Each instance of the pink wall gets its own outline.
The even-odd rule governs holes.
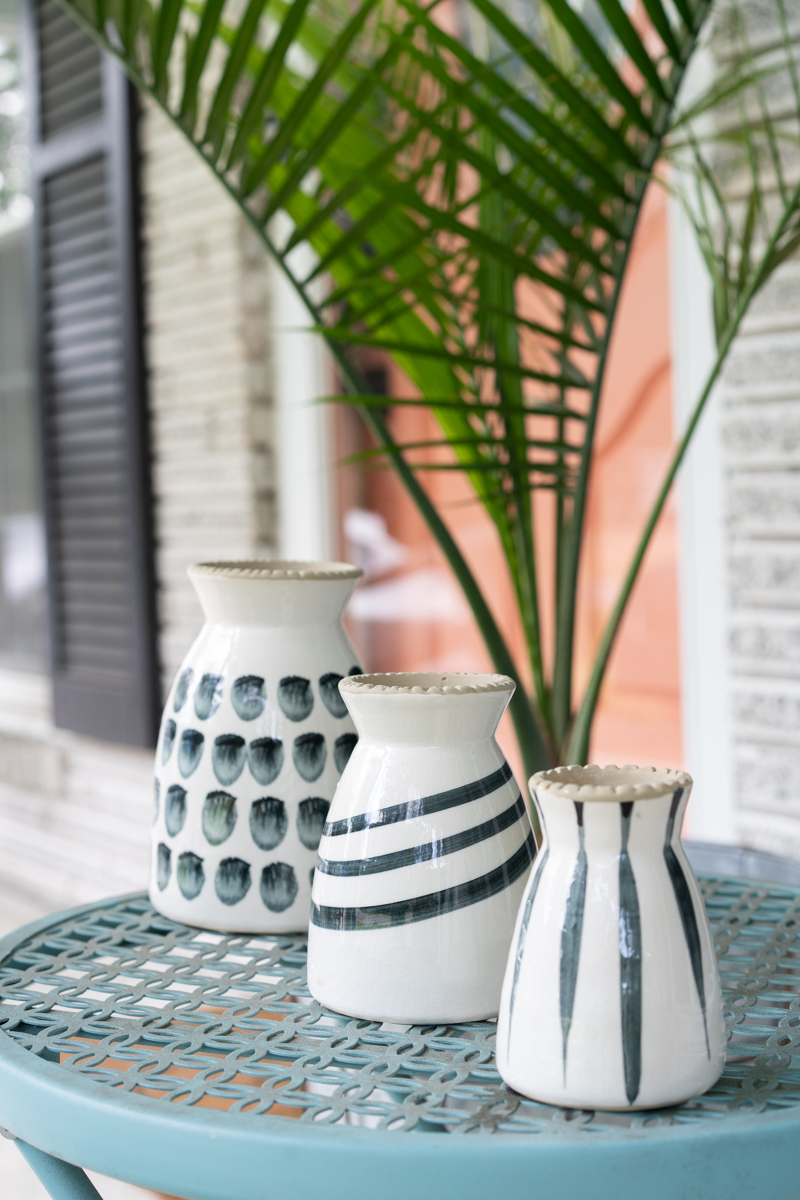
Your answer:
[[[575,682],[580,688],[588,673],[592,654],[669,457],[672,440],[666,203],[662,192],[653,189],[645,204],[630,263],[607,374],[598,433],[596,464],[591,490],[581,584]],[[341,512],[356,507],[381,514],[390,536],[406,548],[403,564],[369,581],[364,600],[395,619],[356,619],[352,629],[371,670],[489,669],[488,657],[471,619],[424,524],[392,472],[344,466],[339,469]],[[648,554],[615,651],[600,704],[592,746],[593,760],[680,765],[681,759],[675,516],[670,504]],[[424,479],[476,574],[511,645],[523,650],[509,583],[493,526],[456,472],[430,473]],[[392,428],[398,440],[421,440],[432,435],[432,419],[409,408],[392,412]],[[338,450],[343,457],[367,444],[353,414],[341,411],[338,421]],[[544,621],[549,616],[547,577],[542,581]],[[359,548],[344,538],[342,552],[358,558]],[[419,619],[420,610],[433,608],[439,616]],[[502,736],[510,752],[514,740],[507,729]],[[546,538],[546,513],[536,522]]]

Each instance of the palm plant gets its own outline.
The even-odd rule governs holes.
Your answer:
[[[424,486],[424,470],[462,471],[495,526],[505,555],[524,629],[532,694],[518,688],[511,710],[527,771],[560,761],[584,762],[601,683],[628,598],[676,471],[749,305],[776,267],[800,244],[800,186],[796,181],[800,100],[793,34],[783,0],[770,0],[775,35],[757,42],[735,0],[725,0],[716,37],[726,58],[711,87],[689,106],[679,104],[682,82],[706,35],[713,0],[586,0],[530,0],[159,0],[64,0],[65,6],[125,67],[183,131],[225,185],[301,296],[336,360],[345,389],[418,506],[466,594],[497,670],[520,675],[477,580]],[[617,306],[645,189],[653,179],[681,189],[713,281],[718,355],[642,534],[582,697],[573,696],[573,647],[578,577],[596,425]],[[542,562],[533,511],[541,503],[554,526],[554,645],[545,648],[540,621]],[[377,347],[394,358],[408,382],[407,394],[393,398],[371,395],[357,366],[363,347]],[[422,406],[436,418],[437,437],[412,444],[397,444],[386,405]]]

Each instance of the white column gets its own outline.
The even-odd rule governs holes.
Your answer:
[[[721,406],[718,391],[708,402],[679,477],[678,502],[682,704],[684,761],[695,782],[687,823],[688,835],[699,840],[734,842],[735,828],[729,658],[729,608],[727,582]],[[677,201],[670,204],[671,299],[673,351],[674,413],[677,437],[683,432],[714,361],[715,352],[710,281],[688,219]]]
[[[279,543],[281,555],[287,559],[326,560],[336,557],[336,527],[333,458],[332,414],[328,405],[317,403],[320,397],[331,394],[334,384],[330,361],[321,336],[312,331],[308,312],[282,270],[273,265],[273,341],[275,357],[275,384]]]

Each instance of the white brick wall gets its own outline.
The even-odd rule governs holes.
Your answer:
[[[216,557],[242,557],[275,553],[273,419],[269,330],[269,279],[265,252],[229,196],[179,131],[153,106],[145,106],[142,125],[147,347],[151,404],[161,652],[165,690],[199,627],[200,611],[185,572],[191,562]]]
[[[727,475],[727,510],[728,580],[731,610],[729,645],[735,772],[736,833],[741,840],[754,847],[800,857],[800,475],[800,262],[786,264],[758,299],[733,352],[724,380],[722,399],[724,405],[723,444]]]
[[[734,770],[735,837],[751,846],[800,858],[800,473],[800,261],[785,264],[757,299],[734,346],[724,373],[721,398],[724,410],[722,439],[726,478],[728,593],[730,608],[728,643]],[[744,7],[754,45],[779,44],[775,5],[749,0]],[[766,92],[771,111],[786,110],[785,76]],[[789,6],[794,37],[800,37],[798,13]]]
[[[41,912],[96,899],[109,894],[142,889],[147,877],[149,827],[152,817],[151,753],[105,745],[51,727],[47,681],[11,672],[0,672],[0,905],[4,894]]]
[[[201,613],[185,573],[196,559],[274,554],[274,515],[272,381],[269,335],[269,278],[264,251],[227,194],[183,138],[155,108],[145,106],[140,131],[143,156],[143,237],[148,369],[151,406],[160,654],[164,689],[200,627]],[[55,909],[146,886],[152,801],[152,753],[95,742],[52,728],[48,681],[0,671],[0,894],[24,900],[31,912]]]

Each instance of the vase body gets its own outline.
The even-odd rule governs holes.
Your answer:
[[[214,929],[247,932],[286,932],[307,928],[311,883],[318,842],[333,792],[357,737],[337,687],[340,678],[361,669],[340,620],[361,572],[345,564],[264,562],[196,565],[189,570],[207,621],[176,675],[165,707],[156,754],[156,816],[153,828],[150,897],[157,910],[175,920]]]
[[[719,977],[711,933],[700,890],[680,842],[681,822],[691,788],[691,778],[683,772],[637,768],[562,767],[533,776],[530,788],[541,817],[544,841],[520,910],[506,972],[497,1033],[497,1064],[504,1081],[525,1096],[551,1104],[577,1108],[640,1109],[676,1104],[705,1091],[715,1083],[723,1068],[725,1039]]]
[[[515,687],[510,678],[487,675],[369,675],[344,681],[340,686],[360,738],[336,791],[321,840],[314,880],[308,950],[308,983],[313,996],[332,1009],[355,1017],[401,1023],[438,1023],[488,1018],[497,1014],[503,973],[516,914],[535,848],[526,806],[494,735]]]

